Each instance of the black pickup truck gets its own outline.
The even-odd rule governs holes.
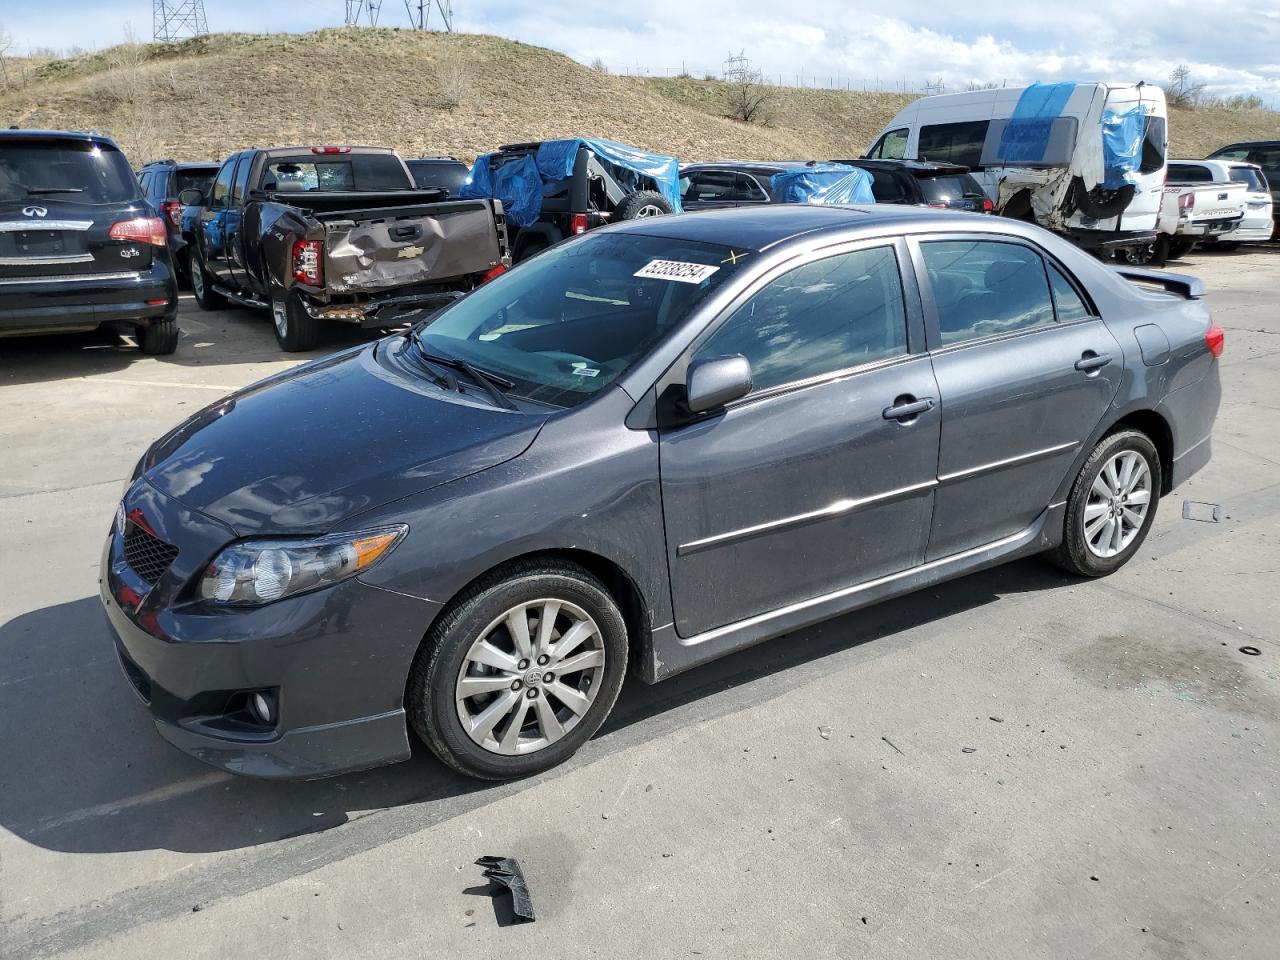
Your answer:
[[[244,150],[229,157],[220,168],[207,197],[197,190],[178,198],[184,203],[201,205],[192,252],[192,288],[199,306],[212,311],[228,303],[270,309],[279,345],[290,352],[315,347],[321,320],[344,321],[381,329],[436,309],[506,269],[510,262],[502,203],[491,200],[445,200],[444,190],[417,190],[403,161],[392,150],[372,147],[315,146]]]

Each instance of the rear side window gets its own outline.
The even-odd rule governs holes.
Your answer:
[[[990,121],[977,121],[924,126],[920,129],[917,159],[946,162],[969,167],[980,167],[983,149]]]
[[[885,133],[869,151],[867,157],[873,159],[904,159],[909,137],[909,128],[899,128]]]
[[[924,203],[944,203],[967,198],[981,198],[985,195],[977,181],[967,174],[918,178]]]
[[[836,255],[795,268],[770,283],[737,310],[698,350],[699,356],[743,354],[751,364],[755,392],[905,354],[907,350],[905,309],[897,259],[892,247],[883,246]]]
[[[1094,316],[1076,289],[1063,273],[1054,264],[1049,264],[1049,277],[1057,320],[1064,323],[1089,318]]]
[[[446,190],[450,196],[455,196],[461,188],[469,172],[465,164],[450,162],[410,162],[408,163],[416,187],[421,189],[434,188]]]
[[[1144,174],[1154,173],[1164,166],[1166,159],[1167,137],[1167,125],[1164,117],[1146,116],[1144,120],[1144,136],[1139,169],[1139,173]]]
[[[768,199],[754,179],[739,173],[728,171],[696,171],[688,175],[688,184],[683,199],[693,201],[750,202]]]
[[[1198,164],[1170,163],[1168,169],[1168,182],[1175,183],[1213,182],[1214,178],[1213,174],[1209,168]]]
[[[321,157],[308,154],[294,157],[272,158],[262,176],[262,189],[287,192],[344,191],[387,191],[409,189],[413,186],[399,158],[389,154],[363,154],[344,156],[337,155]]]
[[[114,147],[104,143],[58,139],[42,140],[0,139],[0,202],[47,198],[94,204],[122,203],[140,199],[142,186],[122,153]]]
[[[1270,188],[1259,170],[1249,167],[1231,167],[1229,175],[1231,181],[1245,184],[1250,192],[1266,192]]]
[[[948,345],[1048,325],[1054,323],[1054,309],[1043,260],[1037,253],[1022,245],[990,241],[929,241],[921,245],[937,309],[942,343]]]
[[[908,195],[901,177],[893,171],[883,170],[870,170],[873,179],[872,186],[872,193],[877,203],[900,204],[914,202],[914,198]]]

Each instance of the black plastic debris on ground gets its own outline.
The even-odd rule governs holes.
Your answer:
[[[513,919],[514,923],[534,922],[536,918],[527,884],[520,866],[514,858],[484,856],[477,859],[476,864],[485,867],[484,876],[492,882],[507,888],[510,892],[512,901]]]

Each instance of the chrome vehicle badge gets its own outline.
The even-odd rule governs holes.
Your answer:
[[[36,218],[43,218],[47,216],[47,208],[40,206],[33,205],[23,208],[22,213],[26,216]]]

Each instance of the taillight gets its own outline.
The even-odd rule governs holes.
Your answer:
[[[942,201],[933,201],[925,204],[926,207],[937,209],[948,209],[950,205],[946,202]]]
[[[168,242],[164,220],[158,217],[139,217],[129,220],[117,222],[110,227],[108,235],[110,239],[114,240],[144,243],[162,247]]]
[[[1183,212],[1188,212],[1194,209],[1195,197],[1195,193],[1186,193],[1179,196],[1178,201],[1179,210]]]
[[[988,198],[984,198],[982,202],[982,209],[983,213],[993,213],[994,209],[994,203]]]
[[[503,264],[499,263],[484,273],[481,277],[481,283],[486,283],[500,276],[506,272],[508,268]]]
[[[313,146],[310,151],[314,154],[330,155],[335,154],[346,154],[351,152],[351,148],[347,146]]]
[[[161,203],[161,208],[163,213],[171,224],[176,227],[181,227],[182,205],[178,200],[166,200]]]
[[[1214,358],[1220,357],[1223,353],[1225,342],[1225,330],[1216,324],[1211,324],[1205,334],[1205,342],[1209,351]]]
[[[571,218],[570,227],[571,233],[575,235],[585,233],[588,229],[588,216],[584,213],[574,213]]]
[[[295,240],[292,247],[292,273],[295,281],[312,286],[322,286],[324,281],[321,240]]]

